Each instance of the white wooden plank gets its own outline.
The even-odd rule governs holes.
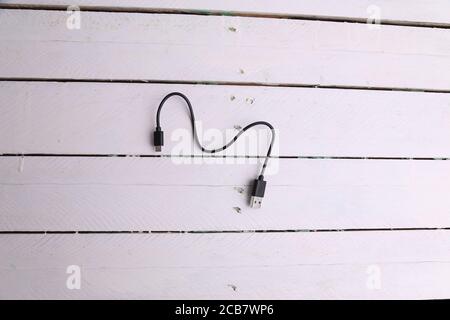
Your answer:
[[[333,86],[393,87],[438,90],[450,90],[450,74],[442,71],[450,69],[450,32],[444,29],[386,26],[375,30],[363,24],[348,24],[331,22],[235,17],[126,13],[83,12],[81,29],[71,30],[66,27],[67,13],[63,11],[17,10],[1,10],[0,15],[0,77],[15,78],[135,79],[177,81],[211,81],[298,84]]]
[[[106,230],[247,230],[405,228],[441,228],[450,226],[448,191],[450,187],[450,161],[411,161],[309,160],[284,159],[275,163],[273,175],[266,175],[268,184],[262,209],[256,210],[249,207],[249,182],[258,175],[259,166],[252,164],[174,164],[170,158],[89,158],[33,157],[27,158],[0,158],[0,231],[34,230],[38,231],[57,230],[91,231]]]
[[[66,298],[76,299],[91,298],[212,299],[340,299],[449,298],[450,264],[450,245],[448,231],[415,232],[389,232],[240,234],[78,235],[0,235],[0,299],[27,298],[35,299]],[[69,290],[66,286],[67,278],[71,275],[65,272],[70,265],[79,265],[81,272],[81,290]]]
[[[340,1],[338,6],[334,0],[317,0],[313,1],[301,0],[280,0],[276,1],[264,0],[230,0],[224,1],[194,0],[73,0],[2,0],[3,4],[24,5],[51,5],[64,6],[75,5],[84,8],[121,8],[139,10],[186,10],[216,12],[230,14],[256,14],[286,16],[349,19],[365,20],[370,18],[375,14],[379,13],[381,21],[412,22],[423,22],[449,25],[450,17],[450,4],[445,0],[426,1],[422,0],[398,0],[394,1],[386,0],[380,0],[375,3],[369,0],[348,0]]]
[[[0,82],[0,153],[58,153],[93,154],[155,154],[150,137],[155,127],[156,110],[162,98],[171,91],[181,91],[190,97],[202,130],[204,143],[218,148],[226,139],[221,133],[226,133],[228,139],[237,132],[233,127],[245,125],[257,120],[267,120],[277,128],[278,138],[273,151],[273,155],[294,156],[425,157],[450,157],[450,113],[449,94],[433,93],[297,88],[274,88],[235,86],[83,83]],[[192,154],[189,119],[184,103],[181,99],[173,98],[166,105],[162,113],[162,122],[166,137],[165,154],[178,154],[182,142],[186,142],[185,154]],[[250,134],[254,140],[243,139],[227,151],[227,155],[265,155],[270,135],[267,129],[261,128],[258,135],[254,132]],[[200,151],[196,146],[192,153],[199,155]],[[184,133],[184,140],[180,140],[180,133]]]

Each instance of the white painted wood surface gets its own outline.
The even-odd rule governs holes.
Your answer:
[[[226,164],[221,158],[222,164],[174,164],[170,158],[84,158],[38,157],[26,158],[16,157],[0,159],[0,223],[2,231],[35,230],[73,230],[77,231],[128,230],[259,230],[381,228],[424,228],[447,227],[450,223],[448,191],[450,187],[450,161],[430,161],[316,160],[278,159],[273,168],[276,174],[266,176],[268,185],[262,209],[257,210],[249,208],[249,183],[257,176],[260,165],[250,164]]]
[[[238,14],[271,15],[289,17],[308,17],[321,19],[325,18],[366,20],[379,13],[381,21],[428,23],[448,25],[450,20],[450,3],[445,0],[435,0],[431,1],[423,0],[379,0],[375,2],[368,0],[341,0],[338,5],[334,0],[317,0],[313,1],[303,0],[228,0],[224,1],[198,0],[31,0],[2,0],[2,4],[23,5],[36,5],[64,6],[75,5],[84,8],[143,10],[176,10],[200,12],[216,12],[226,14]]]
[[[1,10],[0,16],[0,78],[118,79],[179,81],[242,82],[273,84],[412,88],[432,90],[450,90],[450,73],[441,71],[450,69],[450,32],[446,29],[387,26],[374,30],[363,24],[348,24],[336,22],[308,21],[281,19],[128,13],[83,12],[81,30],[71,30],[66,27],[67,13],[63,11],[15,10]]]
[[[449,4],[445,1],[378,1],[382,22],[395,25],[372,26],[323,20],[366,21],[369,1],[348,0],[333,6],[327,1],[146,1],[80,0],[75,4],[106,12],[81,12],[81,30],[68,30],[66,10],[39,10],[39,5],[62,6],[71,1],[37,0],[32,3],[38,10],[0,10],[0,233],[0,298],[171,298],[175,299],[224,298],[311,298],[448,298],[450,274],[449,225],[450,138],[450,57]],[[274,155],[314,159],[273,159],[262,210],[248,209],[248,186],[260,168],[255,159],[233,158],[229,156],[263,155],[268,145],[264,130],[254,149],[240,147],[223,159],[193,164],[175,164],[179,157],[156,157],[150,142],[157,104],[166,93],[177,90],[189,95],[204,130],[212,128],[216,134],[258,120],[272,121],[279,131]],[[189,127],[187,114],[180,100],[170,101],[162,114],[165,132]],[[82,272],[82,290],[67,290],[67,266],[80,265]],[[374,272],[381,276],[379,289],[369,287]],[[78,232],[71,234],[25,234],[17,232]],[[164,154],[171,154],[177,141],[168,141]],[[0,5],[25,4],[29,1],[5,0]],[[203,11],[202,15],[180,14],[184,11]],[[285,19],[286,15],[313,20]],[[101,231],[110,233],[87,234],[82,231]],[[160,10],[172,12],[168,14],[148,13]],[[328,157],[353,157],[358,159],[332,159]]]
[[[236,133],[235,126],[242,127],[256,120],[268,120],[277,128],[278,138],[273,154],[285,156],[430,157],[450,157],[450,93],[391,92],[387,91],[298,88],[277,88],[233,86],[141,84],[0,82],[0,95],[3,101],[0,105],[0,153],[58,153],[93,154],[156,154],[150,139],[155,126],[155,113],[161,99],[168,93],[175,90],[183,92],[192,100],[199,125],[202,129],[204,142],[217,147],[226,140],[222,133],[229,139]],[[163,154],[177,154],[181,147],[180,134],[184,134],[184,141],[190,146],[191,138],[189,118],[183,101],[175,97],[168,101],[161,115],[167,140]],[[258,141],[241,140],[235,146],[225,152],[229,155],[265,155],[270,135],[268,130],[260,128]],[[196,146],[194,154],[202,154]],[[188,149],[183,154],[193,154]]]
[[[9,259],[0,259],[0,298],[70,298],[74,299],[91,298],[127,298],[182,299],[188,297],[192,299],[296,299],[391,298],[444,298],[450,295],[449,231],[409,231],[396,232],[287,233],[191,234],[72,235],[0,235],[0,255]],[[67,290],[67,267],[75,264],[81,268],[81,290]]]

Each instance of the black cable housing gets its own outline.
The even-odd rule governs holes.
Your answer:
[[[207,149],[203,147],[198,136],[197,130],[195,124],[195,117],[191,102],[185,95],[179,92],[172,92],[165,96],[162,100],[157,110],[156,121],[156,131],[161,132],[160,114],[163,106],[168,99],[173,96],[178,96],[182,98],[186,103],[188,107],[190,115],[191,125],[193,134],[193,138],[201,149],[201,151],[207,153],[211,153],[211,154],[226,150],[229,147],[245,132],[249,129],[256,126],[260,125],[268,127],[271,131],[271,141],[261,170],[260,177],[264,177],[265,170],[267,166],[269,158],[270,158],[275,137],[275,131],[273,126],[269,123],[265,121],[258,121],[251,123],[243,128],[226,144],[223,147],[215,149]]]

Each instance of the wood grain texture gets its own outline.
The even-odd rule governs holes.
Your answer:
[[[81,12],[81,30],[68,30],[66,10],[0,10],[0,129],[0,299],[91,299],[95,298],[220,299],[449,298],[450,269],[449,207],[450,161],[435,159],[450,157],[450,73],[449,3],[442,1],[377,1],[383,23],[441,26],[436,28],[333,22],[319,19],[363,21],[374,12],[369,1],[346,0],[338,6],[327,1],[206,1],[80,0],[76,4],[98,10],[135,12]],[[173,157],[182,132],[190,139],[187,114],[180,100],[170,101],[163,115],[167,143],[163,157],[156,157],[150,142],[156,108],[163,95],[175,90],[188,94],[205,133],[203,140],[216,146],[224,141],[211,141],[228,128],[229,137],[248,122],[267,119],[279,129],[274,155],[312,157],[316,159],[272,159],[266,196],[261,211],[248,208],[248,185],[260,170],[256,160],[230,157],[265,154],[268,134],[263,130],[256,143],[243,141],[223,158]],[[67,269],[71,264],[82,267],[82,290],[67,290]],[[435,160],[332,160],[328,157],[431,158]],[[30,5],[66,6],[71,1],[37,0]],[[67,234],[17,234],[17,231],[75,231]],[[17,156],[7,154],[83,154],[88,156]],[[26,1],[5,0],[1,5],[30,3]],[[124,232],[120,234],[89,234],[89,231]],[[178,14],[183,11],[202,11],[202,15]],[[268,16],[287,16],[305,19],[273,19]],[[369,285],[379,274],[379,288]],[[136,12],[167,10],[168,14]],[[207,13],[238,15],[208,17]],[[184,153],[200,155],[198,148]],[[353,90],[357,88],[384,89],[380,90]]]
[[[249,182],[257,176],[259,168],[256,164],[176,164],[169,158],[113,158],[9,157],[0,159],[0,231],[37,230],[113,231],[120,230],[212,230],[216,231],[229,230],[395,228],[421,228],[450,227],[448,191],[450,187],[450,161],[413,161],[311,160],[282,159],[274,162],[273,175],[267,175],[268,186],[262,209],[256,210],[249,208]]]
[[[55,235],[0,235],[0,256],[8,258],[0,260],[0,299],[22,298],[41,299],[123,298],[178,299],[345,299],[444,298],[450,295],[448,283],[450,279],[450,245],[448,231],[416,232],[360,232],[318,233],[213,234]],[[78,265],[81,269],[81,290],[69,290],[66,286],[68,275],[66,271],[69,265]],[[379,288],[372,286],[373,277],[378,275]]]
[[[0,82],[0,153],[59,153],[92,154],[155,154],[150,137],[155,126],[156,109],[162,98],[171,91],[180,91],[186,94],[192,101],[204,143],[212,148],[220,146],[238,132],[234,127],[242,127],[256,120],[268,120],[276,127],[278,135],[273,154],[285,156],[429,157],[450,157],[450,94],[436,93],[402,92],[300,88],[278,88],[231,86],[104,83]],[[187,154],[202,154],[196,146],[192,149],[189,119],[186,107],[181,99],[173,98],[166,105],[162,113],[162,123],[167,138],[163,154],[179,154],[180,150]],[[265,155],[270,134],[267,130],[261,128],[249,134],[224,153],[228,155]]]
[[[340,1],[338,5],[334,0],[317,0],[313,1],[303,0],[280,0],[276,1],[266,0],[230,0],[224,1],[194,0],[74,0],[3,0],[2,3],[7,4],[22,5],[26,4],[37,5],[52,5],[63,6],[76,5],[85,8],[102,8],[106,9],[121,8],[132,10],[188,10],[204,12],[216,12],[228,14],[255,14],[283,16],[327,18],[367,20],[374,12],[374,4],[379,8],[382,21],[432,23],[448,25],[450,18],[450,4],[445,0],[426,1],[422,0],[398,0],[394,1],[386,0],[380,0],[375,3],[369,0],[350,0]]]
[[[389,26],[373,29],[364,24],[347,24],[336,22],[306,21],[282,19],[127,13],[83,12],[81,30],[71,30],[66,27],[67,13],[63,11],[15,10],[1,10],[0,15],[0,77],[13,78],[115,79],[180,81],[241,82],[272,84],[412,88],[423,90],[450,90],[450,74],[442,71],[450,69],[450,31],[442,29]]]

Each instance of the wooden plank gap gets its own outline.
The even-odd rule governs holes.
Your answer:
[[[47,78],[25,77],[0,77],[0,82],[40,82],[63,83],[116,83],[139,84],[161,84],[184,85],[197,85],[226,86],[259,87],[296,88],[327,89],[336,90],[355,90],[405,92],[436,93],[450,93],[450,90],[423,88],[395,87],[373,86],[339,85],[326,85],[318,84],[296,83],[282,83],[260,82],[219,81],[201,81],[179,80],[144,79],[94,79],[72,78]]]
[[[367,24],[367,18],[345,17],[318,15],[292,14],[279,14],[233,11],[215,10],[179,9],[152,8],[134,7],[97,6],[93,5],[80,5],[80,11],[89,12],[144,14],[162,14],[185,15],[214,16],[238,17],[251,18],[274,19],[288,19],[293,20],[316,21],[344,23]],[[390,19],[380,19],[376,25],[384,25],[419,28],[427,28],[450,29],[450,23],[400,20]],[[23,4],[14,4],[0,3],[0,9],[17,10],[37,10],[60,11],[66,11],[70,5]]]

